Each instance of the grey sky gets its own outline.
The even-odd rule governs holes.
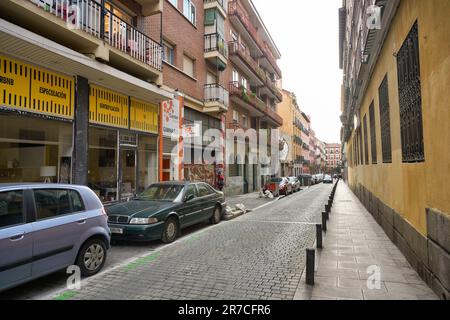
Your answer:
[[[342,0],[313,1],[309,0],[252,0],[255,5],[271,35],[282,54],[282,58],[279,64],[283,73],[283,85],[284,89],[295,92],[301,109],[312,117],[312,126],[318,138],[326,142],[340,142],[340,86],[342,82],[342,72],[339,68],[338,49],[338,9],[342,4]]]

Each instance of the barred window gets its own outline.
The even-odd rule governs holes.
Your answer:
[[[370,120],[369,118],[370,124],[370,128],[371,148],[371,152],[372,164],[377,164],[377,153],[376,136],[375,117],[374,106],[374,102],[372,102],[369,108],[369,112]]]
[[[382,149],[382,153],[383,163],[392,163],[391,137],[390,118],[389,92],[388,89],[388,79],[386,74],[379,88],[379,96],[380,118],[381,137]]]
[[[416,21],[397,55],[398,82],[399,96],[402,155],[403,162],[421,162],[425,161],[423,137],[422,108],[419,51],[418,26]]]
[[[367,165],[369,164],[369,160],[368,145],[367,120],[367,116],[365,115],[363,119],[364,140],[364,164]]]

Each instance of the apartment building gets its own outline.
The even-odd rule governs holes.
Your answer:
[[[179,114],[182,124],[180,133],[173,140],[172,133],[168,130],[161,142],[163,151],[161,157],[161,180],[177,180],[206,181],[214,187],[216,183],[217,171],[223,169],[223,154],[214,154],[220,161],[206,162],[204,154],[212,139],[204,134],[210,129],[224,132],[225,116],[229,106],[228,82],[224,71],[229,63],[228,50],[226,43],[225,24],[227,17],[228,8],[226,0],[167,0],[163,2],[162,24],[156,16],[150,16],[143,21],[143,29],[156,38],[158,32],[162,34],[164,88],[178,97],[170,106],[180,106]],[[179,156],[183,160],[177,164],[176,160]]]
[[[304,112],[300,112],[300,123],[301,133],[300,137],[302,142],[301,160],[302,166],[302,173],[311,173],[310,168],[310,135],[311,121],[309,117]]]
[[[450,53],[450,2],[445,0],[429,1],[413,0],[365,1],[345,0],[339,12],[340,22],[340,64],[344,71],[342,109],[342,141],[347,164],[348,183],[411,264],[439,296],[444,299],[450,299],[450,244],[448,236],[450,232],[450,190],[447,186],[450,176],[449,166],[450,156],[445,147],[450,143],[449,109]],[[370,5],[380,6],[377,27],[367,23],[375,20],[366,13]]]
[[[341,149],[341,145],[338,143],[326,143],[325,145],[326,163],[326,172],[330,174],[340,173],[340,168],[342,164]]]
[[[302,153],[301,126],[300,120],[301,114],[297,99],[294,93],[283,89],[282,92],[283,96],[282,101],[278,106],[278,113],[283,119],[283,124],[280,130],[281,134],[281,138],[287,145],[288,152],[286,158],[281,160],[281,164],[282,168],[281,173],[282,176],[299,176],[302,172],[302,163],[301,159]]]
[[[257,130],[264,129],[270,131],[279,127],[283,124],[283,120],[277,113],[277,106],[282,100],[282,94],[279,85],[282,75],[277,63],[280,53],[251,0],[228,0],[228,18],[225,22],[226,28],[226,38],[229,54],[229,64],[225,72],[226,77],[229,81],[230,106],[225,120],[227,129],[240,130],[253,129]],[[229,148],[234,148],[234,152],[227,151],[227,156],[233,154],[234,159],[227,159],[229,163],[226,169],[226,193],[231,194],[245,193],[258,190],[271,175],[270,166],[250,159],[250,155],[259,154],[257,150],[246,142],[243,147],[232,141],[228,141]],[[267,148],[270,157],[271,148],[278,148],[278,141],[275,147],[271,145],[269,136]],[[238,150],[244,150],[241,155]]]
[[[127,198],[158,179],[159,106],[161,102],[173,98],[172,94],[161,88],[163,82],[161,36],[153,37],[142,29],[141,24],[149,16],[155,16],[160,22],[163,1],[137,1],[115,0],[98,2],[93,0],[68,1],[64,0],[2,0],[0,4],[0,148],[0,182],[40,182],[47,181],[88,185],[106,202]]]

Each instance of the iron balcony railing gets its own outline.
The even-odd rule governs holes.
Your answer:
[[[30,0],[46,11],[65,21],[70,29],[80,29],[93,36],[103,40],[111,46],[152,67],[160,71],[162,70],[162,48],[161,44],[155,41],[126,22],[99,3],[94,0]]]
[[[257,61],[252,57],[248,51],[244,49],[240,43],[236,41],[228,42],[229,54],[232,55],[236,55],[246,63],[255,73],[258,77],[281,102],[282,98],[282,94],[278,88],[276,84],[266,73],[259,65]]]
[[[227,108],[229,105],[229,93],[225,88],[218,84],[208,84],[204,86],[204,99],[205,103],[212,102],[218,102],[226,106]]]
[[[228,48],[227,48],[225,40],[217,33],[212,33],[214,34],[207,34],[204,36],[205,42],[205,52],[210,52],[217,51],[221,54],[226,58],[228,58]]]
[[[204,0],[204,3],[210,3],[217,2],[227,14],[228,12],[228,0]]]

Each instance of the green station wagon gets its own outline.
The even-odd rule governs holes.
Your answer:
[[[165,243],[173,242],[184,228],[208,220],[214,224],[219,223],[225,211],[226,205],[224,193],[216,190],[206,183],[200,182],[164,182],[150,185],[146,190],[130,201],[122,203],[115,204],[105,208],[108,216],[108,222],[112,235],[112,239],[121,240],[148,241],[161,239]]]

